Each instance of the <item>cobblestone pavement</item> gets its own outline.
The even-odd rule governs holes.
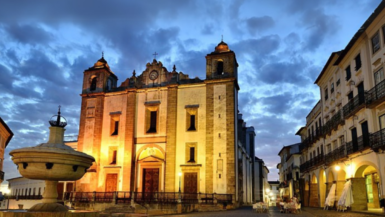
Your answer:
[[[215,212],[199,212],[191,213],[180,215],[170,215],[176,217],[195,217],[195,216],[222,217],[232,216],[241,217],[257,216],[264,217],[291,217],[289,216],[296,217],[338,217],[366,217],[381,216],[385,216],[383,213],[382,215],[376,214],[357,213],[351,212],[339,212],[332,210],[325,211],[325,210],[314,208],[303,208],[302,212],[293,214],[289,213],[280,213],[276,207],[270,207],[269,212],[267,213],[257,213],[253,211],[251,207],[242,207],[236,210],[232,210]]]

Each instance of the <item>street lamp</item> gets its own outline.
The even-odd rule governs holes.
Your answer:
[[[270,189],[268,188],[266,188],[265,192],[266,190],[266,200],[269,200],[269,195]]]
[[[182,173],[180,172],[178,173],[179,177],[179,194],[181,191],[181,179]]]

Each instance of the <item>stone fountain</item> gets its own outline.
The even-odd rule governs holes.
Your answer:
[[[58,203],[57,198],[58,197],[57,188],[58,181],[72,181],[80,179],[95,160],[92,156],[79,152],[64,144],[63,140],[64,136],[64,128],[67,124],[66,119],[60,115],[60,106],[59,108],[58,115],[54,115],[49,122],[51,126],[50,131],[49,139],[47,143],[43,143],[34,147],[31,147],[16,149],[10,152],[13,161],[18,167],[18,171],[23,177],[31,179],[45,180],[46,187],[43,196],[42,203],[37,204],[30,208],[26,214],[29,216],[34,213],[51,212],[50,216],[66,216],[61,212],[66,212],[71,213],[67,216],[76,216],[74,212],[69,212],[67,207]],[[59,215],[51,215],[56,212]],[[82,211],[81,216],[85,216]]]

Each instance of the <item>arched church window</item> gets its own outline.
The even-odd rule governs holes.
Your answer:
[[[220,75],[223,73],[223,61],[222,60],[218,60],[217,65],[217,74]]]
[[[109,79],[107,81],[107,90],[111,90],[112,86],[112,81],[113,80]]]
[[[93,77],[95,78],[92,78],[90,89],[92,91],[96,90],[97,81],[97,77]]]

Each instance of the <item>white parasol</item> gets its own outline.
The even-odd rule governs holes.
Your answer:
[[[354,203],[352,191],[351,185],[352,185],[350,180],[344,184],[344,186],[343,191],[339,200],[338,203],[339,206],[349,207]]]
[[[329,193],[325,201],[325,209],[326,207],[327,206],[331,206],[329,207],[333,206],[336,198],[335,192],[336,188],[336,184],[332,184],[331,188],[330,189]]]

